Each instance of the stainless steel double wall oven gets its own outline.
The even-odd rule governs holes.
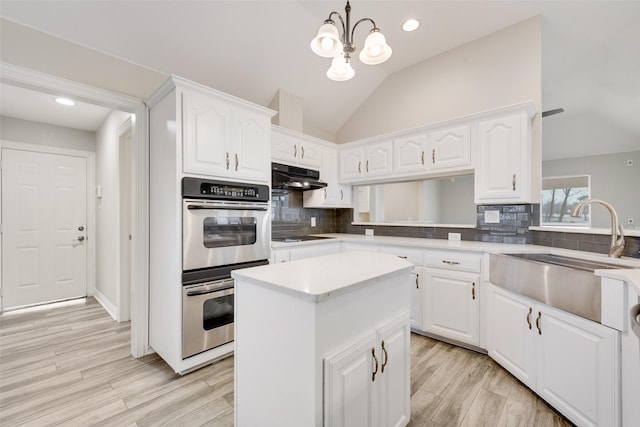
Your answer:
[[[182,356],[186,358],[232,341],[234,326],[234,285],[231,270],[266,264],[270,255],[270,227],[269,188],[265,185],[238,183],[185,177],[182,183],[183,199],[183,333]]]

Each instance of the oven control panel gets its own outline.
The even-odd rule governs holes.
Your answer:
[[[269,187],[265,185],[240,183],[201,179],[199,178],[185,177],[182,182],[184,198],[199,198],[225,200],[248,201],[259,201],[263,202],[269,200]]]

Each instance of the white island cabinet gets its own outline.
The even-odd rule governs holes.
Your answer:
[[[256,426],[403,426],[408,424],[410,413],[410,388],[409,315],[413,265],[393,255],[374,252],[350,252],[330,255],[234,271],[235,284],[235,425],[239,427]]]

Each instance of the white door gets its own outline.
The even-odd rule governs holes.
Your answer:
[[[2,263],[3,309],[85,296],[87,287],[86,208],[86,158],[8,149],[2,149],[2,223],[3,227],[2,242]]]

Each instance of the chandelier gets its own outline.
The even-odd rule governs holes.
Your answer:
[[[361,22],[368,21],[374,26],[365,40],[365,45],[359,55],[360,61],[366,64],[373,65],[383,63],[392,55],[392,48],[387,44],[384,36],[376,26],[375,22],[369,18],[364,18],[357,21],[351,30],[350,23],[351,6],[348,0],[345,7],[346,23],[338,12],[332,11],[318,31],[317,35],[311,42],[311,49],[319,56],[332,58],[331,66],[326,74],[329,79],[337,81],[345,81],[350,79],[356,74],[351,65],[351,55],[355,52],[356,48],[353,42],[353,36],[355,29]],[[335,14],[341,23],[342,35],[340,36],[333,18]]]

